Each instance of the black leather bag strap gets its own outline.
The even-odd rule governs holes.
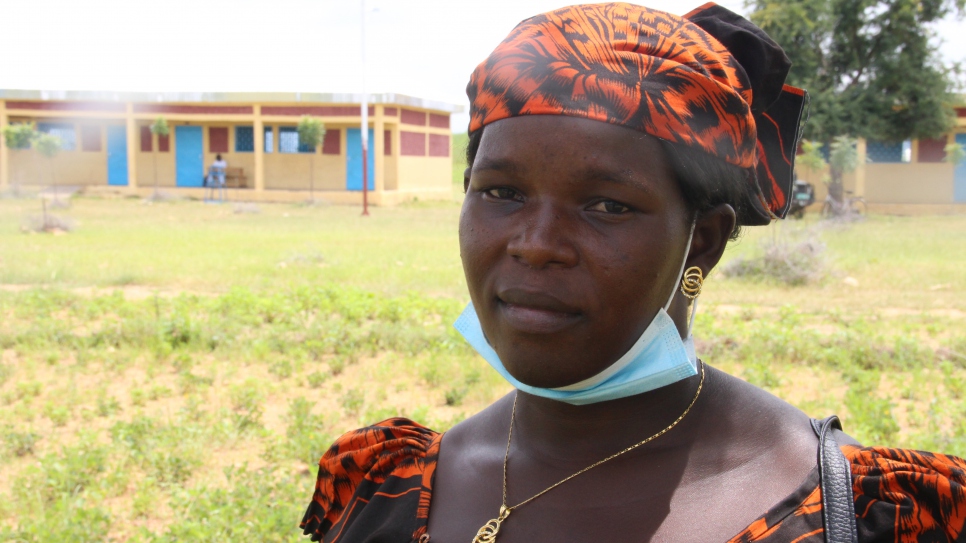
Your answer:
[[[825,539],[827,543],[858,543],[854,508],[850,463],[839,447],[832,432],[833,428],[841,430],[841,424],[838,418],[834,415],[822,420],[812,419],[812,427],[819,439],[818,461],[822,499]]]

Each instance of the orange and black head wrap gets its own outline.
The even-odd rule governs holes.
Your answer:
[[[523,20],[473,73],[467,91],[471,104],[469,132],[474,132],[493,122],[513,116],[555,114],[591,119],[628,127],[677,144],[693,147],[748,171],[749,205],[754,212],[743,224],[763,224],[785,216],[790,202],[794,160],[807,93],[783,84],[791,64],[780,47],[753,23],[711,2],[682,17],[622,2],[567,7]]]

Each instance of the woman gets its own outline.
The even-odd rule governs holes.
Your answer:
[[[861,446],[827,421],[818,423],[780,399],[702,363],[694,354],[690,328],[701,284],[741,226],[765,224],[787,212],[792,166],[805,92],[783,85],[789,64],[780,48],[751,23],[711,3],[682,18],[625,3],[568,7],[523,21],[475,71],[468,87],[471,115],[466,192],[460,224],[461,255],[472,302],[456,325],[466,338],[517,390],[442,435],[400,418],[344,435],[321,459],[317,490],[301,526],[317,540],[347,542],[734,541],[966,541],[966,462],[952,456]]]

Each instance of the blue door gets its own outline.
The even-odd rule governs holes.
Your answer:
[[[363,166],[362,155],[361,128],[351,128],[347,130],[347,151],[346,162],[347,168],[346,189],[352,191],[362,191],[362,164]],[[368,134],[368,190],[374,190],[374,154],[372,149],[374,138],[374,133],[373,129],[369,129]]]
[[[954,201],[959,202],[966,202],[966,161],[962,161],[956,166],[954,176]],[[966,133],[959,133],[955,135],[955,142],[960,145],[966,148]]]
[[[107,179],[109,185],[122,186],[128,185],[128,166],[126,128],[125,126],[109,126],[107,128]]]
[[[202,128],[197,126],[175,126],[176,162],[176,185],[180,187],[203,187],[204,170]]]

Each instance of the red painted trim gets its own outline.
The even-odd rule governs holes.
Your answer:
[[[391,130],[384,130],[384,156],[392,156],[392,142],[391,138],[392,134]]]
[[[229,142],[228,127],[209,127],[209,153],[229,153]]]
[[[139,130],[140,144],[140,152],[152,152],[153,150],[152,134],[149,126],[140,126]]]
[[[918,145],[918,162],[923,163],[936,163],[943,162],[946,156],[945,147],[947,143],[946,137],[937,139],[920,139]]]
[[[341,130],[337,129],[327,129],[324,138],[322,148],[322,154],[335,155],[339,155],[341,152]]]
[[[433,127],[442,128],[450,128],[450,115],[430,114],[429,124]]]
[[[426,134],[419,132],[400,131],[400,135],[401,155],[406,156],[426,156]]]
[[[394,107],[386,107],[384,110],[385,115],[388,116],[397,116],[398,114],[398,109]]]
[[[6,104],[7,109],[18,109],[52,111],[90,111],[113,112],[125,112],[125,105],[121,103],[103,102],[57,102],[39,101],[35,102],[29,101],[7,101]]]
[[[422,126],[426,126],[426,114],[423,112],[403,109],[401,113],[401,123]]]
[[[251,106],[230,106],[194,105],[164,104],[148,104],[140,103],[133,105],[134,113],[141,113],[197,114],[251,114],[253,110]]]
[[[263,115],[273,115],[296,116],[306,115],[327,116],[360,116],[360,106],[262,106],[261,110]],[[374,107],[369,105],[368,112],[369,115],[374,115]]]
[[[433,134],[429,134],[429,156],[436,157],[448,157],[450,154],[450,137],[447,135]]]

